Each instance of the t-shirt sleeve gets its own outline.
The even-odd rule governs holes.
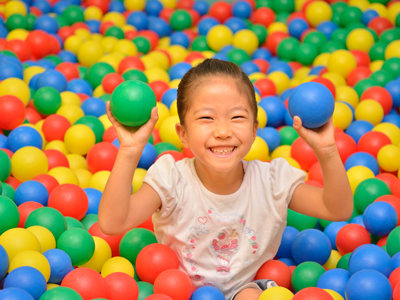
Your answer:
[[[272,194],[274,199],[285,199],[287,206],[288,206],[291,200],[294,191],[299,184],[304,183],[306,176],[305,172],[297,168],[291,166],[285,159],[281,158],[277,158],[271,161],[269,170],[271,178],[271,188]]]
[[[180,173],[176,166],[176,162],[171,155],[163,155],[149,168],[146,175],[143,180],[143,182],[149,185],[157,192],[160,197],[162,205],[161,206],[161,210],[157,212],[161,217],[170,215],[169,214],[173,211],[176,206],[177,202],[177,196],[176,191],[179,184],[180,178]]]

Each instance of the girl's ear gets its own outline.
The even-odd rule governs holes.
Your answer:
[[[254,125],[253,130],[253,139],[257,138],[256,137],[259,123],[259,121],[257,120]]]
[[[178,135],[185,148],[189,148],[189,142],[188,144],[187,134],[185,129],[184,126],[179,123],[176,123],[175,128]]]

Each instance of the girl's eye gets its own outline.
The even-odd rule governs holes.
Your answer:
[[[245,118],[243,116],[234,116],[233,119]]]
[[[203,119],[212,120],[212,118],[210,117],[202,117],[199,119]]]

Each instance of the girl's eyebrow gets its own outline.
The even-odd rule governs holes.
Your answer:
[[[199,112],[206,111],[216,112],[216,110],[212,108],[208,107],[202,108],[197,109],[194,113],[195,114]],[[238,106],[234,107],[228,110],[231,111],[238,111],[236,110],[243,111],[247,112],[249,111],[245,108],[241,106]]]

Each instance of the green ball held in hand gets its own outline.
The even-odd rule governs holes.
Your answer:
[[[95,246],[94,240],[90,233],[84,229],[77,228],[73,228],[65,231],[60,235],[57,241],[57,249],[63,250],[68,254],[71,259],[73,266],[77,266],[82,265],[89,261],[94,254]]]
[[[115,118],[123,125],[132,127],[144,125],[150,118],[152,109],[156,106],[156,97],[149,85],[141,81],[133,80],[129,80],[118,85],[113,92],[110,104],[111,111]]]
[[[83,299],[79,294],[79,293],[72,289],[67,287],[65,287],[59,286],[61,287],[56,287],[46,291],[40,298],[39,300],[51,300],[55,299],[60,300],[83,300]]]

